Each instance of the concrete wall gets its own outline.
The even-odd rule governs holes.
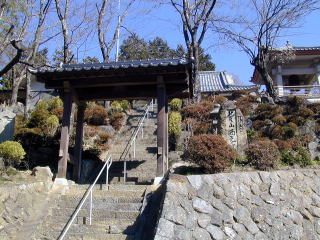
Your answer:
[[[167,183],[167,188],[161,215],[157,227],[155,239],[160,240],[171,239],[182,240],[197,239],[201,240],[212,239],[242,239],[246,240],[255,239],[271,239],[275,240],[300,239],[313,240],[320,239],[320,170],[309,169],[266,172],[225,173],[212,175],[195,175],[191,176],[171,175]]]

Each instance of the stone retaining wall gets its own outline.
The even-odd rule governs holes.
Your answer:
[[[195,239],[199,240],[214,239],[220,240],[227,239],[242,239],[246,240],[255,239],[271,239],[275,240],[300,239],[312,240],[320,239],[320,170],[303,169],[297,170],[266,172],[225,173],[212,175],[195,175],[191,176],[171,175],[167,183],[167,188],[162,211],[157,227],[155,240],[163,240],[167,239],[184,240]]]

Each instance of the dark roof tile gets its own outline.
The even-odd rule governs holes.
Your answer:
[[[85,64],[65,64],[61,66],[63,67],[49,68],[41,68],[37,69],[37,73],[57,72],[72,71],[81,71],[100,70],[117,69],[122,68],[124,69],[129,68],[150,67],[167,66],[171,66],[186,65],[190,62],[183,58],[177,58],[175,59],[166,59],[144,60],[134,60],[114,62],[95,63]]]

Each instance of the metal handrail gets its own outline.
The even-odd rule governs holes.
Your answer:
[[[142,137],[143,139],[143,133],[144,135],[143,128],[143,123],[146,117],[147,119],[150,109],[153,110],[154,105],[153,100],[153,99],[143,107],[147,108],[146,109],[143,115],[139,120],[138,125],[135,130],[132,134],[126,146],[119,159],[120,162],[123,158],[124,166],[124,182],[126,182],[126,161],[127,163],[126,157],[129,151],[133,144],[133,155],[135,158],[135,145],[136,139],[138,135],[140,129],[141,129]]]
[[[106,188],[108,191],[109,180],[108,182],[109,170],[110,169],[112,162],[112,158],[110,155],[109,157],[105,163],[97,176],[95,180],[87,190],[85,194],[78,205],[75,211],[71,217],[68,222],[65,226],[62,232],[59,236],[58,240],[63,240],[72,224],[83,206],[89,195],[90,194],[89,214],[89,225],[91,225],[92,221],[92,213],[93,203],[92,205],[93,196],[92,198],[93,192],[93,188],[103,172],[106,167]]]

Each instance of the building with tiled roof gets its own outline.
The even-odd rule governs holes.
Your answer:
[[[237,85],[232,75],[227,73],[226,71],[200,71],[199,73],[201,94],[214,94],[227,95],[231,94],[236,91],[243,91],[250,92],[257,91],[257,86],[255,85]]]
[[[290,55],[289,60],[282,63],[273,62],[268,64],[268,71],[278,92],[279,97],[282,97],[292,95],[304,97],[312,101],[320,101],[320,47],[294,47],[289,44],[286,47],[276,48],[270,54],[281,54],[281,51],[288,51]],[[258,84],[264,84],[258,71],[255,69],[251,82]]]

